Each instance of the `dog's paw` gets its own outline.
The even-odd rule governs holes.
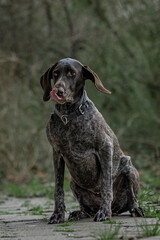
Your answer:
[[[51,216],[49,221],[48,224],[53,224],[64,223],[65,219],[64,213],[53,213],[52,216]]]
[[[94,218],[94,221],[102,221],[111,220],[111,212],[105,205],[101,207],[96,214]]]
[[[75,221],[89,217],[87,214],[82,211],[79,210],[77,211],[70,212],[68,219],[69,220],[75,220]]]
[[[145,211],[143,208],[139,207],[135,208],[134,208],[130,210],[131,216],[134,217],[144,217],[146,212]]]

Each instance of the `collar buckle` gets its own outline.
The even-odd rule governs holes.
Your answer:
[[[84,104],[80,104],[78,110],[79,108],[79,112],[82,114],[80,115],[84,115],[85,111],[86,110],[82,108]]]
[[[67,125],[68,121],[67,115],[63,115],[60,117],[62,121],[64,124],[65,125]]]

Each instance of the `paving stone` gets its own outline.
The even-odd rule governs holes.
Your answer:
[[[71,240],[75,239],[90,240],[94,240],[96,234],[105,230],[110,231],[111,224],[105,224],[101,222],[94,222],[92,218],[88,219],[81,220],[76,222],[70,223],[70,226],[64,227],[57,225],[51,225],[47,224],[47,222],[52,213],[53,209],[53,202],[46,198],[32,198],[22,199],[7,197],[3,198],[4,202],[0,204],[0,239],[11,240],[13,239],[18,240],[49,240],[53,239],[58,240]],[[120,225],[119,237],[126,236],[124,239],[136,240],[138,236],[142,235],[142,230],[139,226],[144,224],[151,225],[156,223],[156,219],[150,218],[134,218],[130,217],[128,212],[117,217],[116,215],[111,219],[117,223],[112,225],[113,230],[116,226]],[[73,202],[73,198],[68,194],[66,201],[67,209],[71,210],[73,208],[78,207],[77,203]],[[37,206],[42,206],[44,211],[41,215],[32,215],[32,209]],[[147,240],[160,240],[160,236],[154,236],[156,237],[142,238],[140,239]],[[66,219],[69,213],[70,212],[66,212]],[[68,232],[68,230],[75,230],[72,232]]]

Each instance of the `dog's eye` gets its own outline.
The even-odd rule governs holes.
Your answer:
[[[68,71],[67,73],[67,77],[71,77],[72,75],[71,71]]]
[[[58,72],[53,72],[53,76],[56,77],[58,76]]]

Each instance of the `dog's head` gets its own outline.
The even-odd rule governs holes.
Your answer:
[[[111,92],[109,90],[105,89],[102,83],[96,73],[93,71],[87,66],[85,66],[78,61],[70,58],[66,58],[61,60],[55,64],[50,67],[42,76],[40,80],[41,85],[44,91],[43,101],[47,101],[51,98],[53,100],[58,103],[63,104],[67,102],[75,102],[79,99],[77,99],[83,90],[84,89],[85,81],[86,79],[90,79],[94,84],[97,89],[102,92],[110,94]],[[51,83],[51,79],[53,79],[54,88],[52,89]]]

